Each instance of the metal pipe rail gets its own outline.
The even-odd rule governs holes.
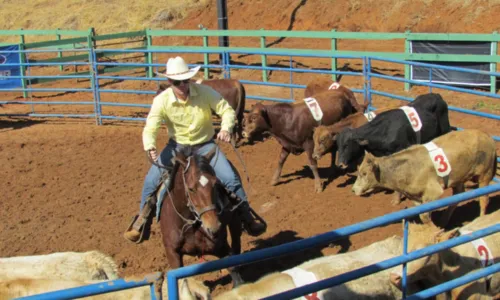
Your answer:
[[[169,271],[167,275],[169,290],[169,299],[178,299],[177,280],[183,278],[201,274],[225,268],[247,264],[268,259],[303,250],[320,245],[324,245],[345,237],[377,227],[388,225],[416,215],[459,203],[474,198],[484,195],[500,191],[500,184],[495,184],[438,200],[418,206],[409,208],[355,224],[338,229],[302,240],[289,243],[282,245],[244,253],[239,255],[225,258],[218,260],[184,267]],[[441,246],[434,245],[423,249],[430,252]],[[498,224],[489,231],[498,232],[500,224]],[[365,276],[373,273],[377,270],[370,270]],[[405,240],[408,233],[405,229]],[[384,269],[390,268],[385,266]]]

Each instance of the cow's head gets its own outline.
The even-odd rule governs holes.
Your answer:
[[[358,169],[358,175],[356,180],[351,190],[358,196],[371,191],[380,184],[380,170],[379,166],[378,159],[370,153],[366,152],[363,160],[361,164]]]
[[[270,128],[270,122],[266,111],[266,107],[260,103],[251,106],[251,110],[245,117],[243,121],[243,136],[250,140],[256,135]]]
[[[314,128],[314,132],[313,137],[314,145],[313,158],[318,160],[325,154],[334,146],[335,142],[335,138],[336,134],[330,130],[328,126],[321,126]]]
[[[412,283],[424,279],[434,284],[441,282],[443,274],[442,269],[443,259],[447,261],[447,264],[454,265],[458,262],[451,261],[457,259],[459,255],[451,251],[446,251],[439,253],[435,253],[410,262],[407,265],[407,275],[408,283]],[[419,224],[409,223],[408,252],[418,250],[449,239],[458,235],[458,228],[447,232],[445,232],[431,223],[427,224]],[[402,268],[399,269],[390,273],[390,280],[393,285],[402,290]]]
[[[354,135],[353,129],[350,128],[346,128],[336,135],[335,139],[337,144],[338,150],[338,161],[340,166],[345,167],[358,159],[362,157],[364,149],[363,147],[367,145],[369,141],[365,140],[356,138]]]

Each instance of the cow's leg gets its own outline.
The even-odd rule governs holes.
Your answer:
[[[451,218],[452,215],[457,206],[455,203],[455,205],[451,205],[448,207],[446,209],[443,213],[443,214],[440,220],[440,226],[445,227],[448,223]],[[465,191],[465,187],[463,183],[461,183],[456,186],[452,187],[453,193],[453,195],[460,194],[458,193],[462,193]]]
[[[421,198],[422,203],[427,203],[433,201],[437,199],[441,196],[444,191],[440,184],[436,181],[432,180],[429,180],[425,189],[424,193]],[[420,214],[420,218],[424,224],[429,223],[432,221],[431,216],[431,212],[428,212]]]
[[[311,142],[305,144],[304,148],[307,154],[308,159],[309,161],[309,165],[312,171],[314,176],[315,188],[316,193],[320,193],[323,191],[323,187],[320,179],[318,169],[317,162],[318,161],[313,158],[313,151],[314,145],[312,141],[311,139]]]
[[[278,163],[278,167],[275,172],[271,181],[271,185],[277,185],[279,181],[280,176],[282,171],[283,166],[286,160],[290,153],[291,152],[284,148],[282,148],[282,150],[280,154],[279,162]]]
[[[489,195],[484,195],[479,197],[480,211],[480,216],[482,216],[486,214],[486,210],[489,203]],[[491,180],[490,178],[486,178],[488,179],[480,180],[479,183],[479,188],[485,187],[488,186]]]
[[[330,168],[332,177],[337,174],[339,173],[339,169],[337,166],[336,156],[337,156],[338,149],[336,144],[334,144],[331,151],[331,163]]]
[[[393,195],[393,197],[391,203],[393,206],[397,206],[398,205],[402,202],[403,194],[399,192],[395,191]]]

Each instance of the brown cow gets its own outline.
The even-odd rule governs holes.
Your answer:
[[[465,275],[500,261],[500,232],[482,238],[474,242],[467,243],[409,262],[407,266],[408,283],[412,283],[424,278],[430,281],[433,286]],[[500,209],[495,212],[478,218],[465,226],[445,232],[432,224],[419,224],[409,223],[408,253],[441,242],[445,241],[457,236],[489,227],[498,224],[500,217]],[[451,299],[492,299],[491,297],[500,295],[500,272],[489,276],[486,280],[483,278],[479,280],[454,289],[448,292]],[[401,269],[395,269],[390,275],[390,280],[396,287],[401,288]]]
[[[464,183],[470,180],[479,184],[479,187],[487,186],[495,175],[497,162],[495,141],[487,134],[478,130],[470,129],[468,130],[451,132],[434,139],[433,143],[443,150],[448,162],[444,159],[443,155],[432,155],[433,161],[425,145],[415,145],[389,156],[376,157],[367,152],[359,168],[358,177],[352,188],[353,192],[358,195],[368,192],[377,187],[385,188],[397,191],[405,195],[417,205],[438,199],[443,193],[445,188],[452,187],[454,195],[465,191]],[[488,195],[480,196],[480,216],[484,215],[489,201]],[[448,207],[447,212],[443,214],[442,226],[446,225],[456,206]],[[423,222],[427,223],[431,221],[429,212],[419,215]],[[437,170],[444,172],[451,168],[451,172],[443,177],[438,176],[434,162],[436,162]],[[435,150],[430,153],[435,153],[439,150]]]
[[[250,112],[246,117],[244,121],[244,134],[247,138],[252,139],[254,135],[266,131],[270,132],[278,141],[282,146],[278,167],[272,179],[271,184],[275,185],[278,183],[282,169],[284,163],[290,153],[297,155],[305,151],[307,152],[309,163],[315,178],[315,188],[316,192],[321,192],[322,188],[317,167],[317,161],[312,158],[313,144],[312,138],[313,128],[319,125],[312,115],[307,106],[304,102],[300,101],[299,103],[291,104],[279,103],[281,104],[267,105],[257,104],[252,107]],[[321,122],[324,124],[331,124],[339,120],[356,111],[349,100],[344,93],[334,90],[314,95],[324,114]],[[333,152],[332,157],[332,166],[335,162],[335,155]]]
[[[319,93],[330,90],[337,90],[343,93],[347,96],[350,101],[352,105],[358,112],[363,112],[366,108],[366,106],[363,106],[358,103],[354,94],[351,90],[347,88],[343,85],[330,79],[320,78],[322,79],[315,79],[309,82],[306,86],[304,93],[304,98],[307,98]]]
[[[230,105],[235,111],[236,115],[237,122],[234,131],[233,138],[236,138],[238,140],[242,138],[242,123],[244,115],[245,104],[246,94],[244,86],[237,80],[231,79],[214,79],[212,80],[191,80],[192,84],[193,83],[203,84],[211,87],[215,90],[222,95],[222,96]],[[161,92],[171,86],[168,82],[164,84],[160,84],[157,94],[161,93]]]
[[[340,133],[343,129],[348,128],[357,128],[365,124],[373,119],[376,115],[389,110],[394,109],[398,107],[398,105],[393,106],[381,108],[374,112],[367,113],[358,112],[347,117],[338,122],[328,126],[323,125],[315,128],[313,136],[314,144],[313,158],[318,160],[335,146],[335,138],[336,134]]]

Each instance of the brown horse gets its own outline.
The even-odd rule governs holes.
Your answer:
[[[245,104],[246,94],[244,86],[237,80],[231,79],[214,79],[212,80],[191,80],[192,84],[193,83],[201,84],[209,86],[219,93],[230,105],[235,111],[236,115],[236,119],[237,123],[234,129],[234,133],[233,138],[235,138],[235,141],[239,141],[242,137],[242,122],[244,115]],[[164,84],[160,84],[157,94],[161,93],[171,85],[167,82]]]
[[[213,255],[219,258],[235,254],[240,254],[241,248],[242,223],[239,215],[230,204],[229,197],[221,183],[217,179],[214,171],[209,163],[216,151],[212,151],[205,156],[196,155],[186,156],[182,153],[176,153],[174,157],[175,161],[171,175],[173,178],[170,190],[166,194],[160,209],[160,227],[168,262],[171,268],[178,268],[183,266],[183,255],[200,256],[206,254]],[[243,282],[236,268],[231,268],[230,274],[235,286]],[[227,240],[227,226],[231,236],[231,248]]]

